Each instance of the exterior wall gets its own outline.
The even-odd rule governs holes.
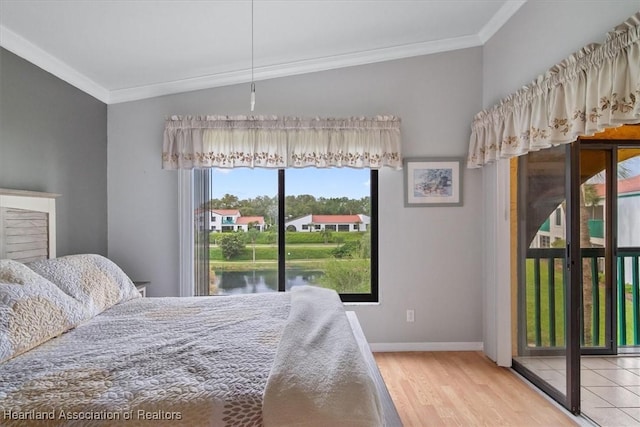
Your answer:
[[[356,224],[352,223],[343,223],[339,222],[333,223],[313,223],[312,219],[313,215],[309,215],[289,221],[285,222],[285,228],[294,227],[296,231],[307,232],[312,232],[325,230],[327,228],[333,231],[338,231],[340,226],[348,226],[348,231],[351,232],[366,231],[370,222],[370,216],[360,214],[359,216],[361,223]]]
[[[311,223],[312,215],[309,215],[289,221],[285,222],[285,229],[287,229],[292,226],[293,227],[295,227],[296,231],[310,231],[312,230],[303,230],[303,225],[307,225]],[[313,231],[316,231],[315,228]]]
[[[248,231],[249,223],[243,223],[241,214],[223,214],[213,211],[208,211],[204,212],[196,213],[196,220],[199,224],[200,230],[206,230],[215,232],[230,231]],[[260,231],[265,231],[265,226],[263,220],[253,226]]]
[[[352,305],[367,337],[371,343],[393,343],[395,348],[417,348],[422,343],[458,343],[455,348],[479,348],[482,338],[482,290],[478,278],[482,267],[481,244],[483,195],[479,170],[464,170],[463,207],[405,208],[403,200],[403,171],[386,168],[379,173],[379,263],[380,303]],[[482,47],[256,82],[258,97],[255,114],[344,117],[394,114],[402,118],[403,156],[465,157],[467,151],[470,118],[482,107]],[[109,105],[109,256],[137,278],[150,280],[149,296],[178,296],[178,173],[161,170],[159,159],[165,117],[174,114],[248,114],[247,85],[237,85]],[[406,309],[415,309],[415,323],[406,323]]]
[[[549,235],[550,237],[550,241],[552,245],[558,239],[566,241],[566,226],[565,222],[566,214],[562,206],[556,208],[560,210],[559,218],[556,217],[557,210],[553,212],[549,219],[550,223],[550,231]]]
[[[79,253],[107,254],[107,108],[105,104],[4,49],[0,48],[0,188],[7,188],[47,192],[62,194],[56,200],[57,256]],[[123,206],[124,213],[130,210]]]
[[[247,224],[238,224],[237,226],[237,230],[240,230],[246,232],[249,230],[249,225]],[[264,231],[264,225],[260,224],[255,224],[254,227],[255,228],[259,231],[261,232]]]
[[[222,228],[222,224],[223,216],[219,214],[209,211],[209,215],[207,217],[209,221],[208,225],[209,225],[208,229],[211,231],[221,232]]]
[[[237,218],[241,215],[227,214],[223,215],[213,211],[210,211],[210,215],[208,217],[209,225],[208,229],[211,231],[222,232],[225,228],[222,227],[230,227],[232,231],[237,231],[238,227],[235,225]],[[215,230],[212,229],[212,226],[215,226]]]
[[[533,248],[544,248],[553,247],[553,243],[558,240],[566,240],[566,230],[564,209],[560,206],[552,212],[548,219],[549,225],[549,230],[545,231],[539,230],[534,239],[531,246]],[[556,213],[558,209],[561,211],[559,221],[557,221]],[[544,237],[548,239],[549,245],[545,245],[543,241]]]
[[[640,193],[628,195],[622,195],[618,199],[618,247],[640,247]],[[632,260],[629,258],[625,260],[625,283],[632,283],[633,278],[632,273]]]
[[[247,232],[250,224],[239,221],[242,217],[241,213],[237,214],[222,214],[215,211],[209,211],[207,217],[207,230],[216,232],[231,231],[242,231]],[[260,231],[264,231],[264,223],[258,223],[253,226]]]
[[[625,195],[621,195],[618,199],[618,247],[640,247],[640,193]]]

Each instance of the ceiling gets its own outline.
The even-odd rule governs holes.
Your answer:
[[[0,0],[0,46],[28,60],[106,103],[115,103],[192,90],[247,82],[251,80],[252,1],[246,0],[219,1],[215,0]],[[253,3],[254,79],[259,80],[415,56],[482,45],[524,4],[525,0],[388,0],[257,0]]]

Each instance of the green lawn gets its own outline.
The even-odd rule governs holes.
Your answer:
[[[287,260],[304,260],[323,259],[330,258],[336,246],[334,245],[306,245],[290,244],[285,248]],[[240,261],[253,261],[253,246],[250,244],[243,249],[242,253],[231,260],[226,261],[219,246],[210,247],[210,260],[215,261],[231,262]],[[277,261],[278,257],[278,248],[271,245],[256,245],[255,250],[255,257],[256,261]]]
[[[555,312],[555,345],[560,347],[564,346],[564,301],[562,265],[560,260],[557,260],[554,270],[555,284],[555,304],[553,308],[549,306],[550,294],[549,289],[548,260],[540,260],[540,341],[542,346],[551,346],[551,312]],[[529,258],[526,262],[526,278],[527,342],[529,346],[536,346],[536,308],[534,280],[534,261]],[[599,301],[600,324],[599,341],[600,345],[604,344],[605,312],[605,291],[602,283],[599,287]],[[626,300],[626,322],[627,328],[626,333],[627,345],[633,345],[633,323],[632,302],[628,296]],[[631,286],[627,285],[627,295],[631,294]]]
[[[320,233],[300,232],[286,232],[285,265],[287,269],[298,269],[322,273],[317,280],[317,285],[333,289],[342,293],[368,293],[371,289],[371,273],[366,241],[367,232],[337,232],[331,233],[325,244],[326,237]],[[274,233],[259,233],[254,244],[245,238],[240,241],[244,247],[239,253],[232,253],[227,245],[225,254],[222,249],[228,236],[233,240],[237,236],[245,237],[243,233],[234,234],[220,233],[211,233],[209,237],[209,265],[212,274],[230,272],[263,271],[276,271],[278,267],[278,246],[275,242]],[[228,260],[225,255],[232,254]]]
[[[550,293],[549,289],[548,262],[544,260],[540,262],[540,317],[540,340],[542,346],[551,346],[552,342],[551,338],[550,317],[552,311],[555,315],[555,346],[564,346],[564,302],[563,281],[562,274],[555,273],[555,282],[554,289],[555,303],[554,308],[550,311],[549,300]],[[526,296],[527,318],[527,342],[529,346],[536,346],[536,309],[534,267],[534,261],[529,259],[526,262]]]

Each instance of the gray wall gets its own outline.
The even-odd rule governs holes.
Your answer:
[[[529,0],[518,11],[483,47],[483,105],[486,109],[532,80],[589,43],[602,43],[609,31],[640,9],[640,0],[612,1],[563,1]],[[484,301],[484,348],[488,356],[502,364],[510,364],[511,347],[509,340],[510,328],[504,328],[504,319],[510,319],[509,293],[510,281],[510,265],[503,261],[509,257],[509,221],[505,218],[504,211],[508,206],[508,189],[498,175],[502,166],[491,165],[482,169],[483,179],[483,192],[485,197],[483,251],[485,258],[483,275]]]
[[[380,304],[355,306],[368,340],[377,343],[422,343],[445,342],[477,343],[482,341],[481,241],[482,207],[480,171],[464,169],[464,207],[404,208],[402,172],[384,169],[380,174]],[[311,116],[338,116],[394,114],[402,118],[404,156],[466,156],[471,116],[481,108],[482,68],[481,47],[452,52],[258,82],[256,114]],[[248,114],[248,84],[192,92],[108,106],[108,139],[109,256],[136,279],[151,280],[150,296],[178,295],[178,181],[176,172],[161,170],[161,149],[164,117],[173,114]],[[415,323],[405,323],[405,310],[415,309]]]
[[[105,104],[0,47],[0,187],[57,193],[63,194],[57,200],[57,252],[58,256],[75,253],[92,253],[107,254],[107,140],[106,136],[107,120],[107,109]]]

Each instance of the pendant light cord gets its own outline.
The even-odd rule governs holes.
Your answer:
[[[251,3],[251,79],[253,85],[254,79],[254,0],[252,0]]]
[[[250,103],[250,109],[253,113],[255,105],[255,94],[254,71],[254,0],[251,0],[251,80]]]

